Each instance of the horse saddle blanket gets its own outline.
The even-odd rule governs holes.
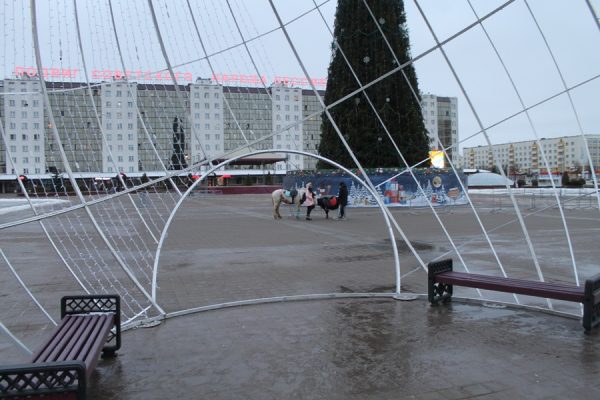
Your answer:
[[[319,202],[319,204],[322,208],[326,208],[330,210],[334,210],[338,208],[339,204],[339,200],[336,196],[326,195],[321,197],[318,202]]]
[[[297,196],[298,192],[296,189],[291,189],[293,190],[285,190],[284,192],[284,196],[294,199]]]

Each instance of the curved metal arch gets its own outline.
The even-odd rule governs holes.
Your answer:
[[[196,186],[202,182],[206,177],[215,171],[232,162],[249,156],[268,153],[277,153],[296,154],[316,158],[344,171],[354,179],[361,183],[375,199],[382,213],[387,226],[392,246],[394,256],[396,279],[396,294],[400,296],[401,278],[399,254],[394,233],[390,221],[387,208],[385,207],[378,194],[371,188],[360,178],[345,167],[327,158],[315,154],[297,150],[291,150],[270,149],[266,150],[257,150],[239,156],[233,157],[211,168],[207,171],[203,173],[201,177],[192,184],[178,201],[171,213],[164,227],[159,240],[155,257],[154,262],[152,281],[152,299],[156,303],[156,294],[158,267],[163,244],[172,221],[182,203]]]

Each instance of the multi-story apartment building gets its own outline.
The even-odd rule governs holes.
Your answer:
[[[44,118],[42,98],[39,81],[21,80],[12,80],[4,83],[2,90],[9,95],[3,105],[4,128],[7,144],[5,148],[4,157],[7,173],[14,174],[37,174],[45,172],[44,131]]]
[[[275,135],[273,138],[273,148],[278,149],[296,149],[300,150],[304,149],[303,143],[302,124],[302,89],[298,88],[289,88],[284,85],[276,85],[271,87],[273,124],[272,128]],[[289,155],[287,164],[291,165],[291,170],[300,170],[304,169],[304,160],[299,154]],[[278,162],[275,168],[279,170],[286,169],[285,162]]]
[[[212,80],[199,80],[197,83],[190,86],[190,100],[191,112],[190,116],[192,127],[190,147],[190,155],[192,163],[198,162],[204,159],[213,159],[222,153],[225,147],[225,140],[223,132],[223,86],[212,84]]]
[[[429,134],[430,146],[431,150],[440,150],[439,142],[447,151],[447,153],[453,163],[458,162],[458,144],[459,140],[458,131],[458,101],[456,97],[442,97],[431,94],[425,94],[421,96],[421,102],[425,126]]]
[[[594,168],[600,167],[600,135],[586,135],[585,139],[580,135],[574,135],[555,138],[543,138],[538,142],[533,140],[493,145],[491,149],[487,146],[467,147],[463,149],[465,168],[491,169],[498,162],[508,174],[521,173],[547,173],[548,171],[542,156],[543,150],[551,172],[558,172],[578,170],[584,171],[589,169],[589,160],[586,142],[589,150]]]
[[[115,173],[119,171],[127,173],[178,169],[207,158],[213,159],[224,153],[246,146],[254,150],[271,149],[296,149],[317,153],[317,134],[320,129],[320,113],[313,114],[309,125],[311,133],[303,132],[303,119],[309,109],[314,112],[319,102],[313,92],[279,84],[267,89],[248,87],[229,87],[216,84],[212,81],[199,79],[195,83],[183,86],[156,84],[138,84],[121,80],[93,84],[91,88],[82,83],[60,82],[46,82],[54,119],[67,158],[74,172]],[[8,147],[0,140],[0,173],[39,174],[65,170],[59,149],[53,135],[54,129],[44,107],[38,79],[23,78],[0,81],[0,106],[3,125],[6,129]],[[278,162],[274,167],[279,172],[307,168],[309,157],[289,155],[286,162]],[[9,151],[16,167],[8,167]],[[305,145],[305,137],[311,137],[311,148]]]
[[[101,84],[101,117],[102,131],[104,139],[102,145],[102,170],[110,173],[119,171],[129,173],[138,171],[138,155],[137,146],[138,142],[137,113],[137,84],[128,82],[114,82]]]
[[[275,84],[267,89],[253,87],[223,86],[209,79],[200,79],[186,86],[129,82],[124,80],[95,83],[89,88],[83,82],[46,82],[55,126],[53,127],[43,102],[38,79],[23,78],[0,81],[0,116],[6,131],[7,146],[0,140],[0,174],[43,174],[66,170],[53,131],[58,131],[65,154],[73,171],[80,173],[140,173],[179,169],[208,158],[212,160],[228,152],[244,147],[254,150],[300,150],[317,154],[320,140],[322,105],[315,92],[283,84]],[[457,142],[456,99],[424,94],[423,105],[428,130],[447,146],[454,146],[448,151],[451,155]],[[279,174],[290,170],[314,169],[317,159],[289,153],[284,161],[278,161],[273,168]]]
[[[321,136],[321,116],[323,109],[319,100],[312,91],[303,91],[302,100],[302,113],[301,117],[303,120],[303,141],[305,150],[311,153],[318,154],[318,150]],[[305,169],[312,170],[316,168],[317,160],[313,157],[305,157],[304,162]]]

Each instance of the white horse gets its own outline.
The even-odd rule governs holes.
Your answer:
[[[301,188],[299,189],[290,190],[278,189],[272,192],[273,210],[273,217],[276,219],[281,219],[282,217],[280,214],[279,210],[281,203],[290,204],[294,204],[296,208],[296,219],[299,219],[300,213],[301,200],[305,193],[307,188]]]

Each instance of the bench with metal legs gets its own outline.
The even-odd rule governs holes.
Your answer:
[[[451,301],[454,285],[531,296],[582,303],[584,308],[582,323],[585,330],[589,331],[600,323],[600,273],[586,280],[585,286],[577,286],[573,284],[545,282],[469,273],[453,271],[452,259],[428,263],[428,299],[432,305]]]
[[[9,366],[0,366],[0,397],[11,399],[25,398],[62,399],[84,399],[86,394],[86,382],[95,368],[101,353],[105,356],[114,356],[121,345],[120,306],[120,298],[116,295],[83,295],[79,296],[66,296],[61,299],[61,321],[52,333],[34,354],[29,364]]]

